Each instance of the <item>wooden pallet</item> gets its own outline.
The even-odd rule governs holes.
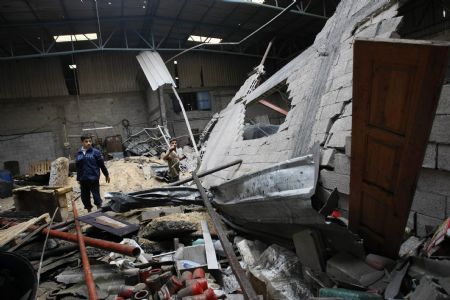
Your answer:
[[[45,161],[31,162],[29,165],[28,174],[31,175],[44,175],[50,172],[51,168],[51,165],[52,161],[46,160]]]

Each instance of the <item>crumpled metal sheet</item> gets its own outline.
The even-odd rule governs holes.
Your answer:
[[[168,205],[193,204],[202,205],[203,203],[201,196],[197,188],[178,186],[173,187],[168,187],[156,188],[127,194],[121,193],[110,193],[111,197],[110,201],[108,205],[114,212],[124,212],[133,209],[147,207],[152,207]]]
[[[165,84],[171,84],[176,87],[176,85],[171,76],[166,66],[159,53],[152,51],[143,51],[136,57],[153,91],[155,91],[161,86]]]
[[[323,218],[311,206],[311,197],[315,192],[319,170],[320,152],[317,144],[313,149],[313,153],[305,156],[288,160],[262,170],[239,177],[210,189],[214,196],[213,200],[215,205],[227,215],[235,220],[266,223],[295,223],[301,220],[305,223],[323,223]]]

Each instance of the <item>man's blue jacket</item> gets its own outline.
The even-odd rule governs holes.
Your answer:
[[[109,176],[108,171],[104,163],[103,157],[101,153],[98,149],[91,147],[86,151],[86,155],[82,153],[84,152],[80,149],[77,154],[76,158],[77,174],[77,181],[84,181],[88,180],[93,181],[98,181],[100,177],[100,168],[105,177]]]

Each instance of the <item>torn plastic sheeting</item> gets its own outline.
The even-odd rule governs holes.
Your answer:
[[[250,268],[250,272],[257,278],[265,283],[267,287],[267,291],[271,299],[307,299],[313,296],[311,292],[303,282],[302,269],[301,263],[295,253],[292,252],[275,244],[273,244],[264,251],[253,268]]]
[[[196,188],[184,187],[168,187],[164,188],[157,188],[128,194],[120,193],[110,193],[111,197],[108,204],[111,209],[116,212],[125,212],[133,209],[147,207],[152,207],[168,205],[193,204],[201,205],[203,202],[199,192]]]

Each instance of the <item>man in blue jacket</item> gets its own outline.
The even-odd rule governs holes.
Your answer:
[[[102,204],[102,200],[100,196],[99,184],[100,172],[100,168],[104,175],[108,184],[110,181],[109,173],[104,163],[103,157],[101,153],[98,149],[92,147],[92,140],[90,136],[82,135],[81,138],[82,147],[78,152],[76,158],[77,176],[77,180],[80,184],[81,194],[81,198],[85,208],[91,213],[92,205],[90,199],[91,192],[94,199],[94,203],[99,209]]]

